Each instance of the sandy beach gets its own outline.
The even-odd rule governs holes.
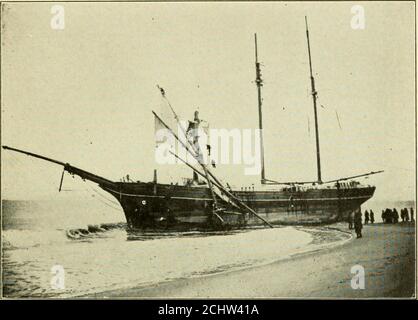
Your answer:
[[[366,225],[363,229],[363,238],[350,240],[342,245],[295,255],[287,259],[261,266],[253,267],[242,270],[190,279],[181,279],[147,287],[135,287],[128,289],[103,292],[89,297],[104,298],[121,298],[125,297],[158,298],[284,298],[296,297],[317,298],[374,298],[378,297],[395,298],[409,298],[415,296],[415,226],[411,223],[400,223],[396,225],[386,225],[379,223],[372,225]],[[364,267],[365,273],[365,289],[355,290],[351,288],[351,280],[354,275],[350,272],[353,265],[360,265]],[[348,232],[346,225],[340,224],[335,227]]]

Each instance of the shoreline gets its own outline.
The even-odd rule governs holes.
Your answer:
[[[338,223],[333,225],[333,227],[327,226],[275,226],[278,228],[287,228],[291,227],[300,232],[308,233],[312,238],[311,242],[303,246],[294,248],[294,252],[279,256],[269,261],[265,261],[254,264],[250,264],[223,270],[197,274],[190,277],[186,277],[167,279],[155,282],[142,283],[135,286],[125,287],[118,288],[93,292],[72,296],[74,298],[89,298],[93,296],[97,298],[104,297],[108,297],[123,291],[134,289],[137,290],[151,288],[179,281],[223,275],[250,269],[260,267],[274,263],[288,260],[300,255],[308,254],[316,251],[323,250],[323,248],[335,247],[352,240],[352,234],[342,229],[342,224]]]
[[[363,238],[359,239],[352,238],[339,245],[332,245],[336,242],[318,244],[310,250],[306,250],[267,264],[193,278],[172,280],[148,286],[136,286],[126,289],[113,290],[81,296],[85,298],[242,298],[374,298],[380,297],[399,298],[411,298],[415,293],[415,225],[411,223],[400,223],[396,225],[377,224],[367,225],[363,227]],[[363,265],[365,272],[365,289],[356,290],[352,289],[350,283],[353,275],[350,268],[355,265]],[[346,233],[350,232],[345,224],[328,226]],[[309,228],[302,229],[308,232]]]

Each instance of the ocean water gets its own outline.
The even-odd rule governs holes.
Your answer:
[[[102,205],[97,205],[92,201],[68,201],[55,200],[51,201],[2,201],[3,225],[2,239],[3,247],[3,294],[8,297],[71,297],[136,286],[144,286],[170,280],[200,276],[227,271],[270,262],[292,254],[304,248],[313,241],[312,235],[302,230],[291,227],[268,229],[253,229],[241,231],[204,233],[198,232],[167,233],[137,232],[130,232],[126,228],[122,211]],[[54,266],[59,266],[62,287],[56,287],[56,275]],[[105,229],[92,228],[88,226],[104,224]]]

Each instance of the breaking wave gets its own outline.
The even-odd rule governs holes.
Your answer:
[[[83,239],[104,236],[106,236],[105,232],[116,229],[126,229],[126,223],[105,223],[107,224],[92,225],[88,225],[87,228],[83,228],[69,229],[66,232],[66,234],[69,239]]]

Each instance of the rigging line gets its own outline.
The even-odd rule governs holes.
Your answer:
[[[164,89],[157,84],[157,87],[160,91],[162,98],[165,100],[169,107],[173,115],[173,116],[177,123],[180,128],[181,128],[184,135],[187,140],[188,138],[186,134],[186,131],[181,124],[181,123],[180,119],[175,111],[166,95],[166,93]]]
[[[13,154],[9,153],[10,157],[11,155],[11,160],[13,160],[9,162],[11,167],[14,167],[12,168],[19,166],[21,166],[22,165],[20,161],[18,161],[17,156]]]
[[[318,93],[316,97],[319,104],[321,108],[326,110],[327,109],[321,102],[321,100],[319,95]]]
[[[117,202],[107,198],[107,197],[103,195],[94,188],[95,187],[89,186],[92,191],[93,191],[104,199],[114,204],[118,205],[120,203],[117,203]]]
[[[111,203],[117,204],[116,203],[116,202],[111,201],[113,200],[108,199],[104,196],[101,194],[91,186],[90,185],[88,190],[88,188],[85,188],[85,192],[86,191],[90,193],[90,191],[92,191],[101,197],[105,200],[110,202]],[[94,197],[94,195],[90,195],[93,197]]]
[[[120,209],[113,206],[105,202],[98,198],[96,198],[98,201],[111,208],[117,211],[120,211]]]
[[[25,158],[19,157],[15,154],[13,153],[7,153],[9,154],[13,157],[11,158],[14,159],[14,163],[11,164],[15,167],[18,166],[22,167],[27,167],[29,163],[29,165],[31,165],[35,162],[33,162],[34,159],[29,157]],[[29,160],[29,161],[25,163],[25,160]]]
[[[307,116],[308,124],[308,135],[310,138],[310,121],[309,116]]]
[[[179,120],[179,119],[176,113],[172,107],[170,102],[166,96],[165,90],[157,84],[157,87],[160,91],[162,96],[167,103],[171,110],[175,119],[178,120]]]
[[[94,198],[98,201],[115,210],[120,211],[120,209],[108,203],[107,203],[99,198],[95,197]],[[100,195],[99,193],[90,186],[89,186],[91,189],[92,190]],[[90,191],[86,188],[84,188],[85,191]],[[107,200],[111,202],[112,202],[112,201],[105,198]]]
[[[337,110],[337,109],[334,108],[335,114],[337,119],[338,125],[340,129],[341,130],[342,130],[342,126],[340,120]],[[322,104],[320,103],[320,99],[318,94],[317,98],[317,102],[318,101],[322,109],[326,109],[326,107]]]
[[[337,110],[335,108],[335,112],[338,123],[340,130],[342,130],[342,128],[339,117]]]

